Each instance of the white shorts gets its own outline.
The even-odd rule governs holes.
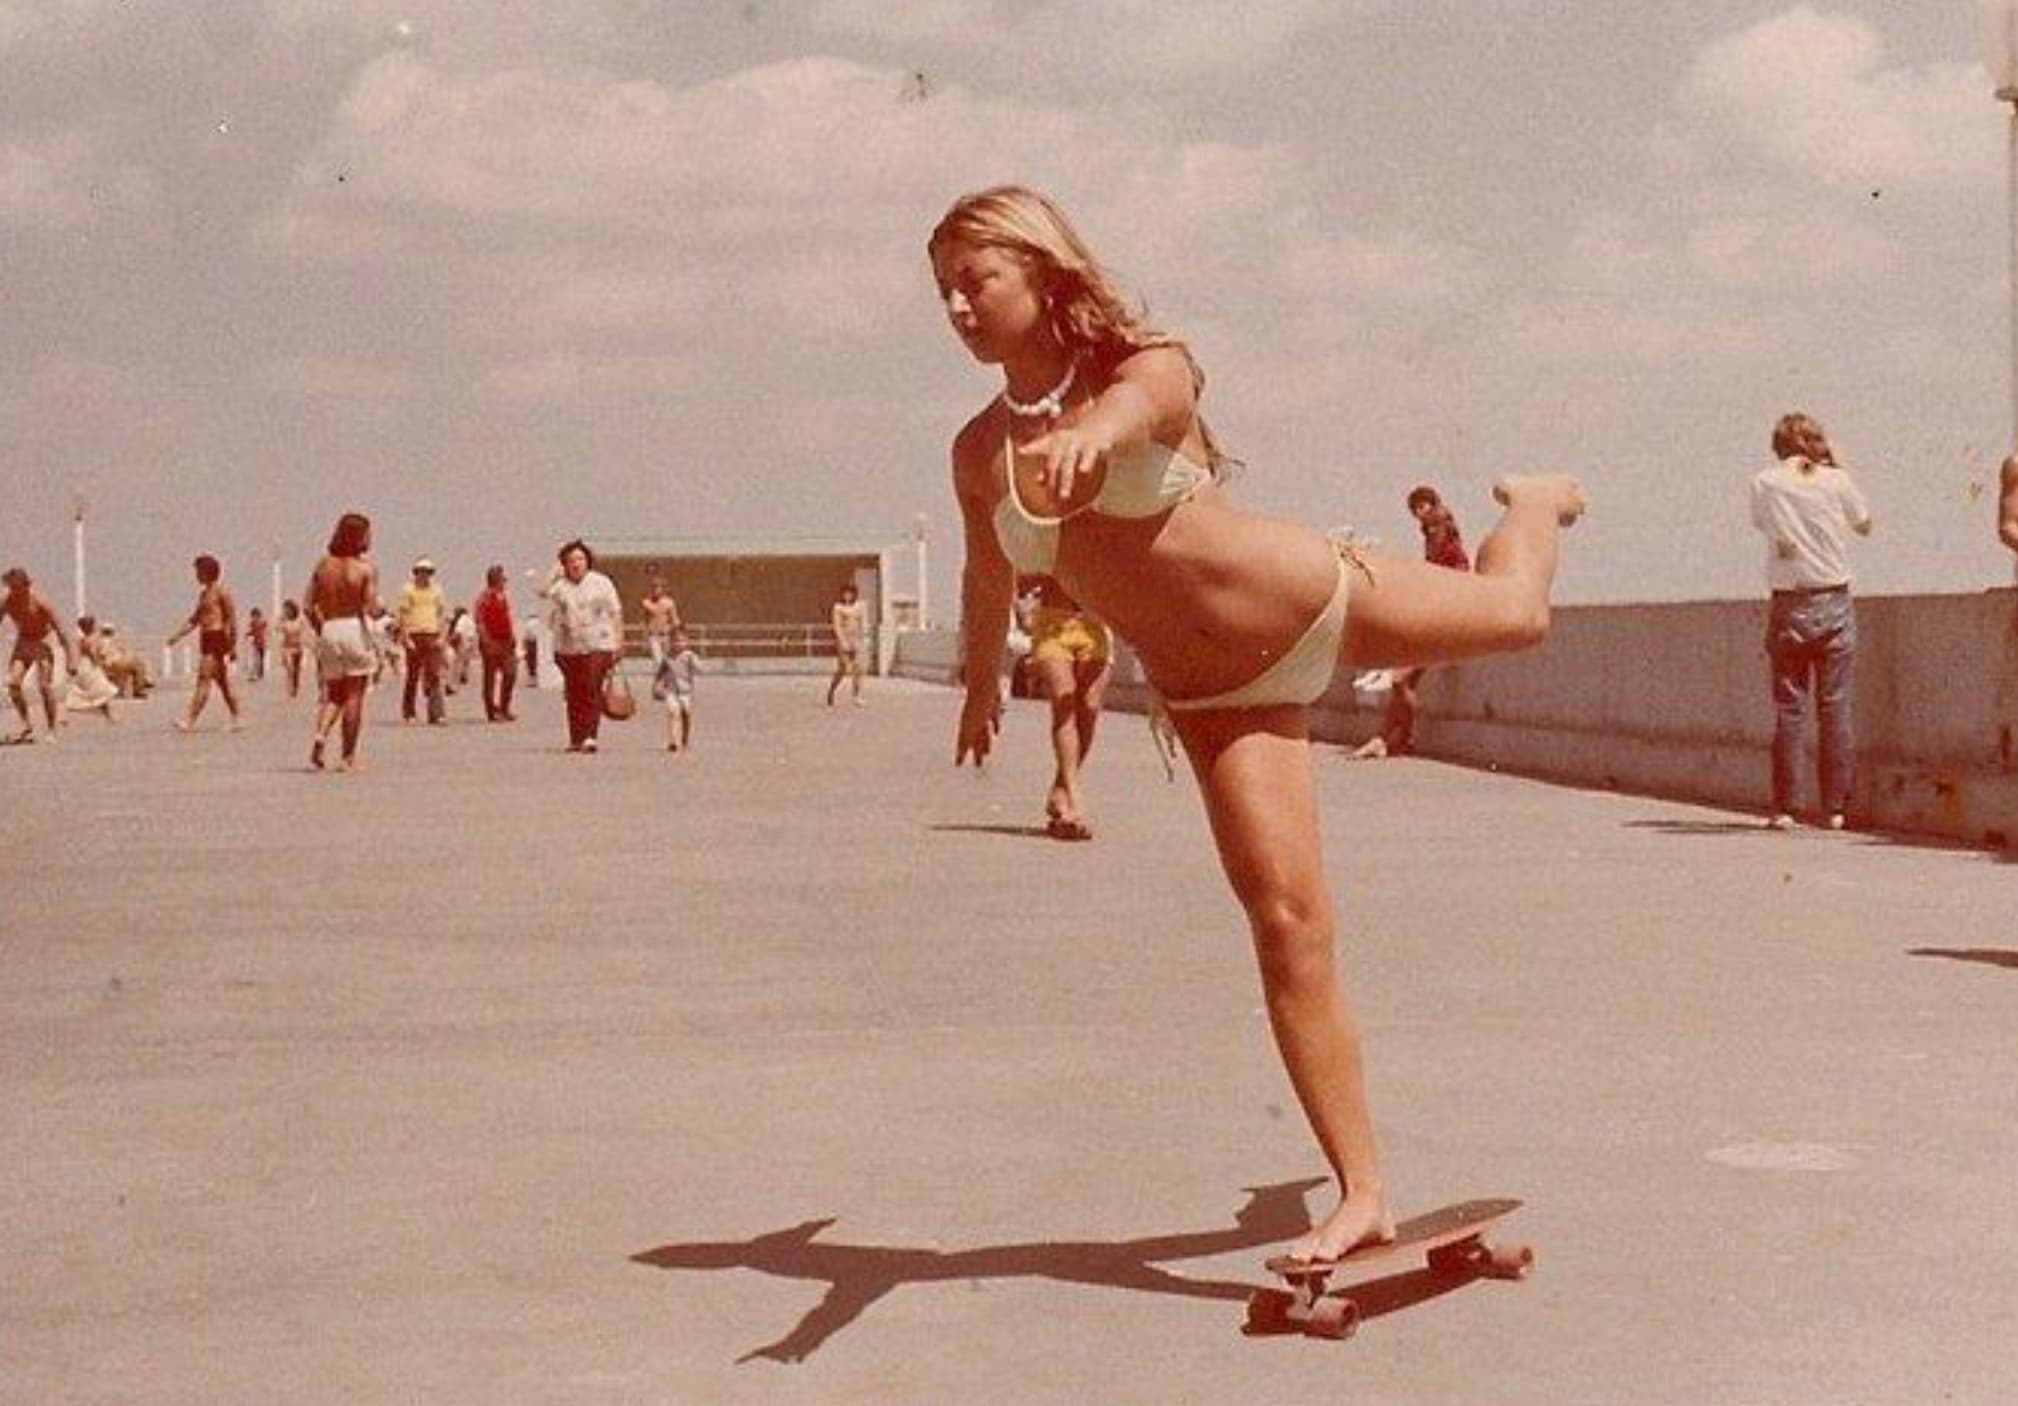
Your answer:
[[[342,617],[325,621],[318,636],[316,655],[320,674],[325,680],[332,679],[371,676],[377,669],[378,657],[363,621],[356,617]]]

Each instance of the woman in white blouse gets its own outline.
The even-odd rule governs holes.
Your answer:
[[[595,753],[602,712],[601,699],[605,676],[618,660],[622,637],[622,612],[619,596],[611,579],[594,569],[594,555],[586,544],[577,538],[559,548],[558,564],[544,591],[550,603],[551,650],[563,676],[569,740],[568,751]]]

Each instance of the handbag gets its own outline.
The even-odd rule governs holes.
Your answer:
[[[638,704],[619,666],[613,664],[606,673],[603,683],[601,702],[603,716],[614,721],[627,720],[634,716]]]

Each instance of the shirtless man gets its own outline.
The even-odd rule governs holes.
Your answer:
[[[4,615],[15,624],[16,636],[8,667],[7,690],[21,726],[4,739],[8,744],[33,742],[35,733],[24,687],[29,670],[37,670],[39,690],[50,735],[54,737],[60,721],[54,685],[55,662],[50,642],[52,636],[62,645],[66,662],[73,673],[76,656],[58,615],[43,595],[34,588],[27,571],[15,566],[4,573],[5,588]]]
[[[231,663],[236,651],[237,619],[235,599],[229,588],[221,583],[221,565],[215,557],[205,554],[194,559],[193,568],[200,588],[196,606],[186,623],[166,641],[172,647],[193,631],[198,632],[199,658],[195,684],[186,714],[175,721],[175,726],[185,733],[193,730],[208,700],[212,684],[216,686],[230,712],[232,731],[241,727],[239,703],[231,683]]]
[[[307,620],[316,634],[316,650],[322,689],[310,754],[310,765],[319,771],[324,765],[324,750],[329,731],[341,719],[341,769],[356,772],[364,702],[380,660],[369,618],[381,610],[376,567],[366,557],[370,543],[370,522],[360,513],[345,513],[340,519],[303,595]]]
[[[830,680],[826,696],[827,707],[833,707],[838,688],[844,680],[850,681],[854,706],[863,708],[862,688],[863,662],[862,655],[866,626],[866,610],[853,583],[844,583],[830,610],[830,627],[836,651],[835,670]]]
[[[683,627],[675,598],[666,592],[661,577],[654,571],[650,577],[650,588],[641,601],[648,649],[655,670],[664,663],[672,636]]]

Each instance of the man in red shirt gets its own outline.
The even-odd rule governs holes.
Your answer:
[[[1452,570],[1470,571],[1471,564],[1454,517],[1434,488],[1419,484],[1407,495],[1407,507],[1418,523],[1423,537],[1426,561]],[[1351,755],[1357,760],[1404,755],[1411,750],[1419,684],[1427,669],[1419,667],[1394,671],[1389,701],[1381,733],[1370,739]]]
[[[482,669],[482,695],[487,720],[495,722],[516,720],[510,708],[516,675],[516,632],[513,614],[506,590],[507,573],[502,565],[493,565],[486,572],[486,586],[473,603]]]

